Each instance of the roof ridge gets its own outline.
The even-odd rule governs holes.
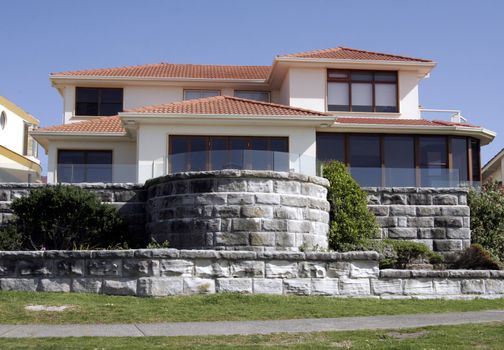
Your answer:
[[[347,47],[343,47],[341,46],[337,48],[348,50],[373,54],[395,57],[406,59],[412,59],[421,61],[426,62],[432,62],[432,60],[425,59],[411,56],[400,55],[396,54],[386,53],[378,51],[372,51]]]
[[[112,69],[129,69],[141,67],[154,66],[158,66],[166,64],[168,64],[164,62],[159,62],[161,63],[151,63],[135,65],[129,65],[112,67],[100,68],[93,68],[81,69],[64,71],[56,72],[50,72],[50,76],[55,75],[63,74],[64,73],[66,74],[76,72],[97,71],[104,71]]]
[[[260,101],[241,98],[240,98],[233,96],[227,96],[225,95],[221,97],[223,97],[240,101],[252,103],[257,104],[282,108],[304,112],[307,112],[315,114],[331,116],[332,114],[303,108],[290,106],[286,105],[269,102]]]

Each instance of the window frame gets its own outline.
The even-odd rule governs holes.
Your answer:
[[[326,112],[335,112],[346,113],[350,112],[355,113],[389,113],[396,114],[400,113],[399,88],[399,75],[398,71],[380,70],[370,70],[348,69],[327,69],[326,80]],[[396,111],[392,112],[381,112],[376,110],[376,84],[386,84],[395,85],[396,89],[395,94]],[[371,111],[352,111],[352,84],[371,84],[372,88],[372,100]],[[348,88],[348,111],[337,111],[329,110],[329,96],[328,89],[329,83],[346,83]],[[376,81],[375,74],[378,73],[395,73],[395,81]],[[356,72],[366,72],[372,74],[372,80],[352,80],[352,74]],[[345,78],[334,78],[329,75],[334,72],[343,73],[348,76]]]
[[[98,87],[77,86],[75,89],[75,94],[74,115],[77,116],[100,116],[98,117],[112,116],[124,110],[124,88]],[[79,90],[83,90],[85,89],[90,90],[92,89],[97,90],[98,95],[97,106],[97,114],[84,113],[86,114],[78,114],[78,107],[77,107],[79,103],[87,103],[85,102],[79,102],[78,98],[78,94]],[[120,111],[115,114],[101,114],[102,106],[102,92],[105,90],[115,90],[120,91],[121,95],[121,99],[120,104],[121,106]]]
[[[253,100],[259,102],[271,103],[271,91],[253,90],[234,90],[233,92],[233,96],[239,98],[244,98],[242,97],[236,96],[237,91],[238,92],[253,93],[263,93],[267,94],[268,98],[267,101]]]
[[[87,165],[89,165],[88,158],[88,153],[92,152],[97,153],[105,153],[110,154],[111,163],[110,164],[111,169],[110,174],[110,181],[99,181],[102,182],[113,182],[114,176],[114,150],[100,149],[57,149],[57,157],[56,161],[57,163],[56,168],[57,170],[56,175],[57,183],[61,183],[58,172],[60,165],[66,165],[60,163],[60,156],[61,152],[84,152],[84,163],[80,165],[86,166],[85,171],[85,181],[82,181],[82,183],[87,182],[88,176],[88,172]],[[71,183],[77,183],[76,181]],[[66,164],[71,164],[70,162]]]
[[[201,97],[193,99],[187,99],[186,97],[186,93],[188,92],[201,91],[199,92],[206,91],[214,91],[218,93],[218,94],[214,96],[220,96],[222,95],[222,91],[219,89],[184,89],[183,92],[183,101],[188,101],[203,98],[209,98],[207,97]]]

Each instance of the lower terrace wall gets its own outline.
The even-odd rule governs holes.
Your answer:
[[[84,292],[117,295],[155,296],[225,293],[320,295],[342,297],[376,297],[392,299],[409,298],[442,298],[459,299],[504,297],[504,271],[446,270],[441,271],[425,270],[379,270],[378,265],[378,254],[374,252],[325,253],[315,252],[270,252],[156,249],[99,251],[70,251],[0,252],[0,291]]]

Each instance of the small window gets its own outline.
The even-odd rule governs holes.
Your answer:
[[[115,115],[122,111],[123,107],[123,88],[90,88],[76,87],[76,103],[75,114],[79,116],[110,116]]]
[[[216,96],[220,96],[220,91],[218,90],[184,90],[184,94],[183,99],[186,100],[198,99],[203,98]]]
[[[6,129],[5,128],[7,120],[6,114],[5,111],[2,111],[0,114],[0,130]]]
[[[266,91],[253,91],[239,90],[235,90],[234,92],[234,96],[240,98],[258,101],[263,102],[270,102],[270,92]]]
[[[58,155],[58,166],[57,170],[58,182],[72,183],[93,182],[112,182],[112,151],[88,150],[90,151],[80,150],[59,150]]]

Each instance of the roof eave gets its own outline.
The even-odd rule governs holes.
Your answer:
[[[148,118],[153,119],[177,119],[181,118],[202,119],[217,119],[240,120],[246,119],[247,120],[297,120],[295,121],[304,120],[313,120],[330,122],[334,122],[336,118],[335,116],[327,116],[319,115],[321,116],[311,115],[260,115],[216,114],[195,114],[173,113],[145,113],[123,112],[118,115],[123,119],[129,119],[140,120]]]
[[[266,83],[268,78],[262,79],[237,79],[215,78],[198,78],[176,77],[155,77],[121,76],[101,76],[97,75],[93,76],[77,75],[50,75],[50,80],[54,83],[58,81],[70,81],[74,80],[93,81],[97,80],[102,81],[145,81],[168,82],[208,82],[231,83],[251,83],[262,84]]]
[[[372,64],[389,65],[397,65],[417,67],[428,67],[433,68],[438,64],[434,61],[425,62],[419,61],[383,60],[367,60],[345,59],[314,58],[291,57],[281,56],[277,56],[274,61],[283,62],[302,62],[325,63],[329,64],[332,63],[344,63],[359,64],[368,65]]]

